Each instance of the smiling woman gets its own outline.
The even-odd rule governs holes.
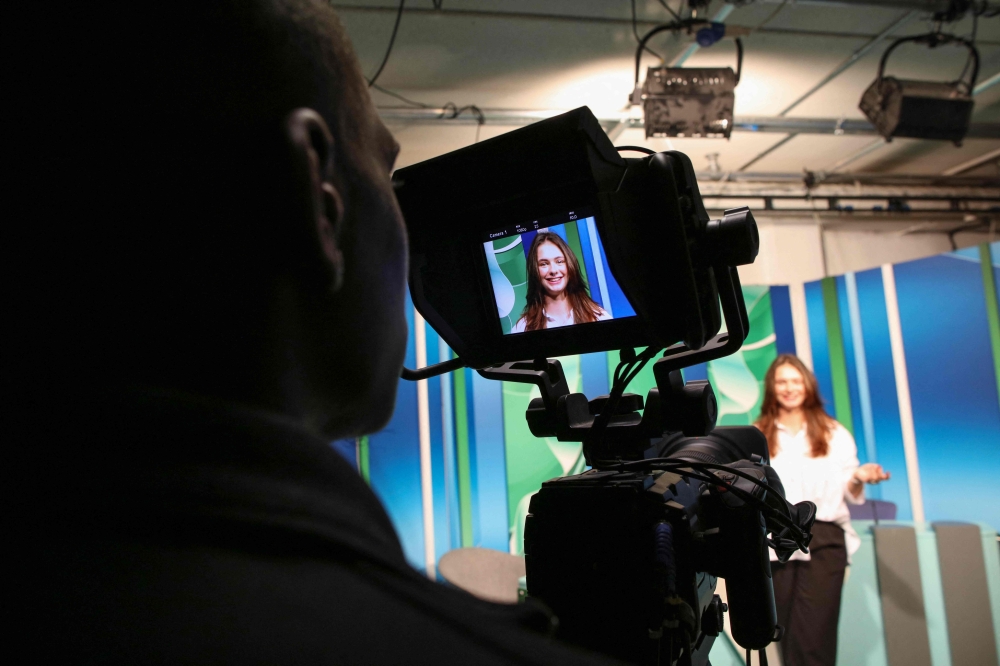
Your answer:
[[[578,259],[567,244],[558,234],[542,231],[535,236],[527,256],[527,302],[520,318],[511,332],[516,333],[611,319],[611,315],[590,297],[588,287],[581,273]]]
[[[778,564],[772,550],[772,575],[778,622],[786,630],[780,643],[784,666],[830,665],[836,664],[837,632],[843,580],[850,557],[862,543],[851,525],[847,503],[860,504],[864,502],[864,483],[880,483],[890,476],[876,463],[859,465],[856,445],[851,433],[824,411],[815,376],[795,355],[782,354],[772,363],[765,377],[765,392],[760,419],[755,424],[767,437],[772,466],[781,479],[787,500],[791,502],[812,501],[818,506],[809,553],[796,552],[786,564]]]

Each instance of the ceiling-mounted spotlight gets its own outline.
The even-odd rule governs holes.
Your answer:
[[[649,38],[660,31],[705,26],[698,32],[698,41],[707,46],[724,36],[724,24],[690,21],[685,21],[656,27],[647,33],[640,41],[636,54],[635,87],[632,98],[632,104],[642,104],[646,137],[729,137],[733,128],[734,90],[739,81],[742,67],[743,49],[741,40],[736,37],[737,65],[735,72],[731,67],[715,68],[648,67],[645,82],[640,90],[638,81],[642,51]]]
[[[865,92],[858,106],[887,141],[895,137],[905,137],[953,141],[956,145],[960,145],[968,129],[974,104],[971,95],[979,71],[979,54],[974,45],[964,38],[936,33],[907,37],[896,40],[884,53],[879,65],[878,76]],[[905,42],[926,43],[932,48],[949,43],[961,44],[968,49],[972,66],[968,81],[964,80],[969,67],[969,60],[958,80],[949,82],[933,82],[902,79],[884,75],[887,59],[894,49]]]

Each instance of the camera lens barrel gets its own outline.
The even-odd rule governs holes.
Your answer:
[[[711,265],[726,265],[733,266],[752,264],[758,253],[759,247],[759,236],[756,223],[750,208],[744,207],[726,210],[722,219],[709,221],[704,228],[699,245],[703,259]]]

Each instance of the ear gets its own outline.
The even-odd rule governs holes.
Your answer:
[[[322,281],[322,288],[336,293],[343,283],[344,259],[339,242],[341,227],[344,217],[343,199],[331,181],[333,169],[333,139],[325,120],[315,111],[308,108],[299,108],[290,113],[285,122],[285,134],[290,150],[293,165],[294,193],[298,204],[296,212],[297,236],[303,240],[310,267],[314,268]]]

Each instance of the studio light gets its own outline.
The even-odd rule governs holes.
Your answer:
[[[904,137],[952,141],[959,146],[968,130],[974,103],[971,95],[979,70],[979,54],[974,45],[964,38],[936,33],[909,37],[897,40],[888,48],[881,59],[877,77],[865,92],[858,106],[887,141],[895,137]],[[954,43],[965,46],[969,52],[969,59],[958,80],[950,82],[933,82],[901,79],[883,74],[889,56],[895,48],[906,42],[924,43],[933,48],[943,44]],[[971,74],[967,82],[964,77],[971,61]]]
[[[742,67],[743,49],[741,40],[736,37],[737,65],[735,72],[731,67],[693,68],[660,66],[648,68],[645,81],[640,89],[638,82],[640,59],[647,40],[656,33],[668,30],[692,29],[701,26],[696,38],[701,46],[710,46],[723,37],[725,28],[724,24],[693,21],[685,21],[657,27],[649,31],[640,41],[636,54],[635,87],[631,102],[642,105],[646,137],[696,137],[729,138],[732,131],[735,98],[734,89],[739,82]]]
[[[733,127],[734,91],[739,76],[730,68],[701,68],[649,67],[642,91],[642,99],[646,137],[729,137]]]

